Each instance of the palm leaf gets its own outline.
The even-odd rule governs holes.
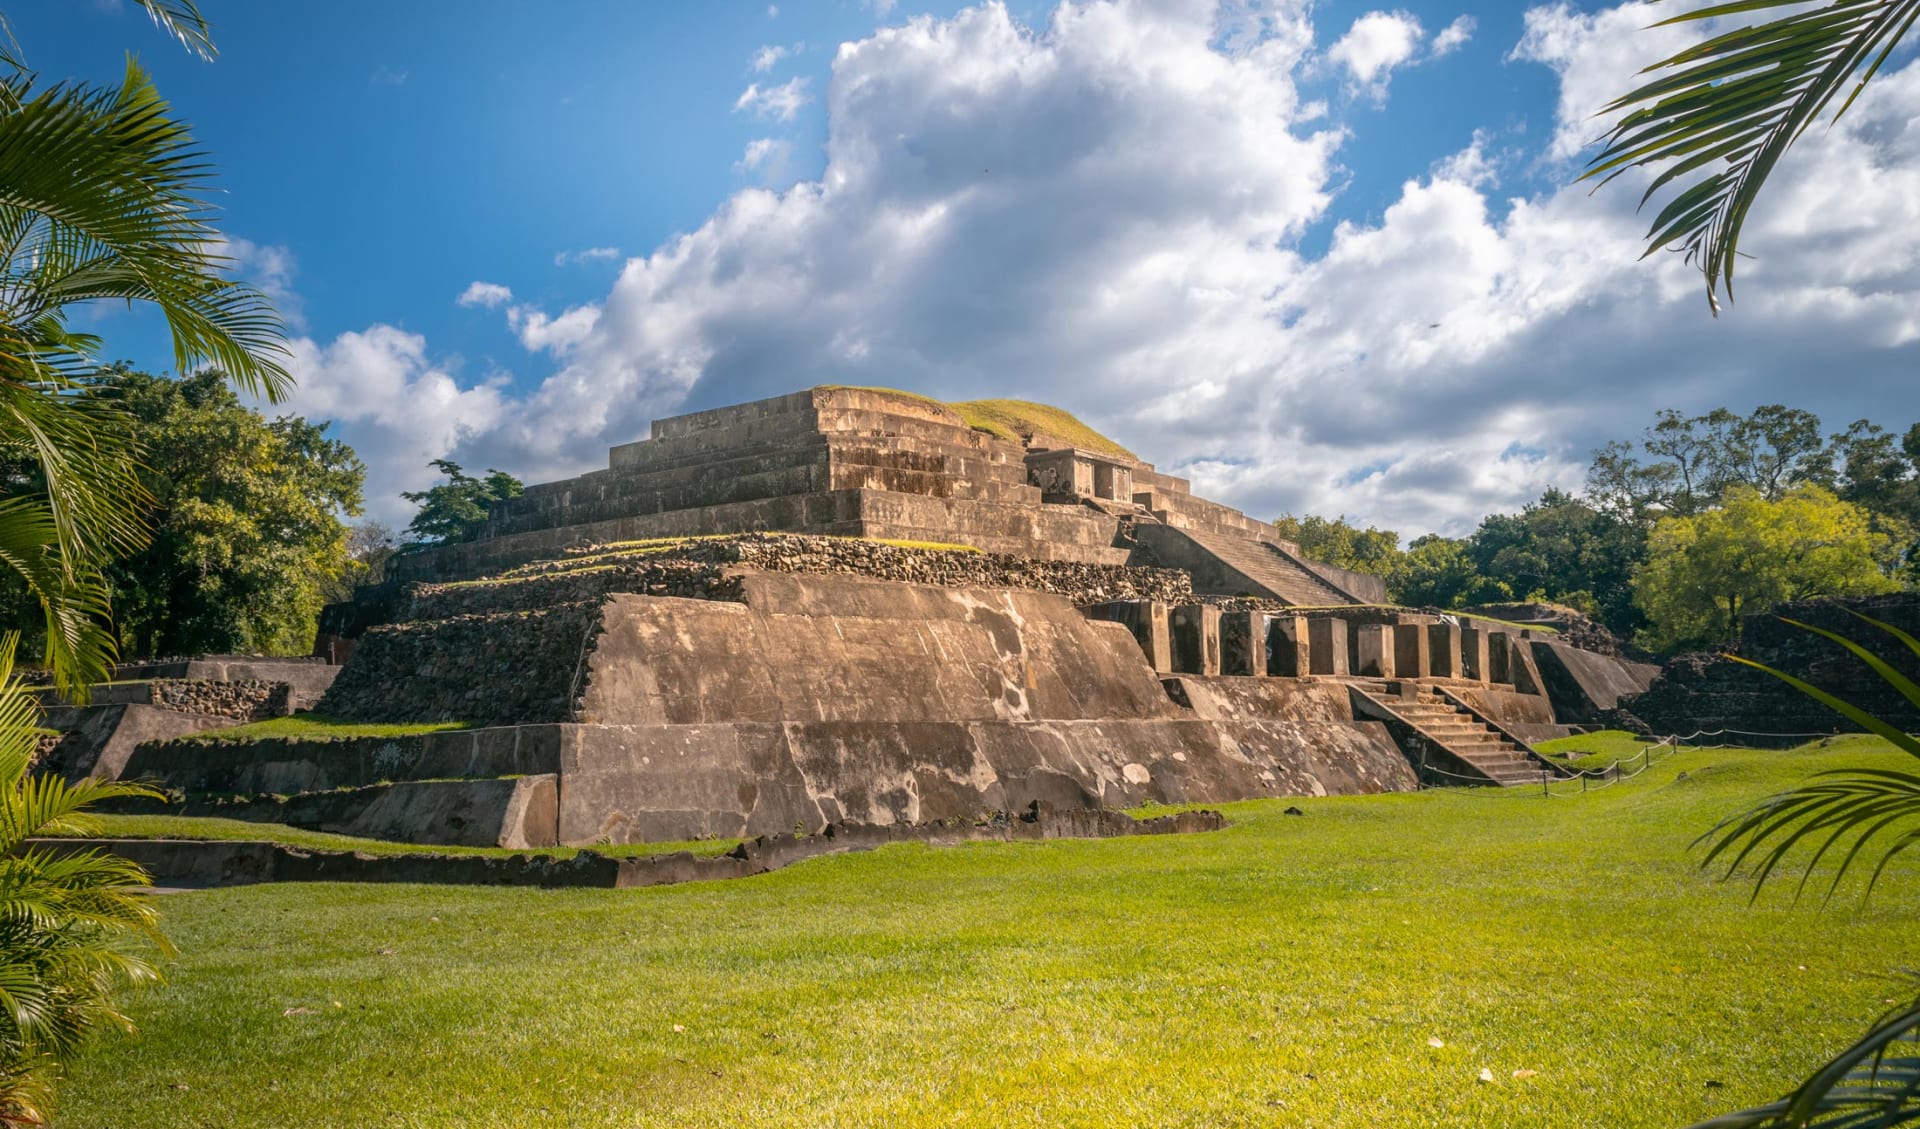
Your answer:
[[[1772,1103],[1701,1122],[1691,1129],[1797,1129],[1816,1126],[1822,1129],[1875,1129],[1920,1123],[1920,1001],[1902,1007],[1882,1018],[1870,1031],[1823,1066],[1792,1093]]]
[[[1613,128],[1581,177],[1605,184],[1631,168],[1667,165],[1648,186],[1641,206],[1670,185],[1698,175],[1661,210],[1649,228],[1647,254],[1677,246],[1705,277],[1710,308],[1717,313],[1722,286],[1730,299],[1741,230],[1760,189],[1786,151],[1843,90],[1852,89],[1834,115],[1842,115],[1920,16],[1920,0],[1841,0],[1806,10],[1803,0],[1734,0],[1678,14],[1656,27],[1796,8],[1767,22],[1722,33],[1645,69],[1641,74],[1660,74],[1606,106],[1602,113],[1629,111]]]

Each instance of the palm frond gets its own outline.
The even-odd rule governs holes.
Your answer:
[[[1828,1062],[1790,1094],[1774,1102],[1699,1123],[1691,1129],[1876,1129],[1920,1123],[1920,1002],[1913,1002],[1884,1016],[1869,1032]]]
[[[288,386],[282,324],[270,301],[258,289],[221,277],[227,265],[205,193],[211,166],[142,69],[132,61],[118,89],[62,83],[33,95],[0,118],[0,230],[11,235],[9,263],[48,263],[55,275],[69,263],[110,256],[118,262],[126,297],[153,301],[166,316],[181,372],[208,364],[222,369],[244,388],[278,400]]]
[[[1631,168],[1665,165],[1642,196],[1642,207],[1670,185],[1684,184],[1650,224],[1646,255],[1677,245],[1704,275],[1710,308],[1717,313],[1722,286],[1730,300],[1741,229],[1762,186],[1786,151],[1843,90],[1852,89],[1834,115],[1842,115],[1920,16],[1920,0],[1840,0],[1806,9],[1803,0],[1731,0],[1676,15],[1656,27],[1790,8],[1796,9],[1767,22],[1722,33],[1647,68],[1641,73],[1667,72],[1610,103],[1602,113],[1630,110],[1608,135],[1582,176],[1605,184]]]
[[[136,0],[160,28],[171,35],[190,51],[204,59],[212,60],[218,53],[211,39],[207,22],[200,14],[193,0]]]

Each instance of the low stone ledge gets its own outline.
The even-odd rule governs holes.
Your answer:
[[[987,841],[1027,841],[1192,833],[1222,829],[1228,824],[1219,811],[1199,810],[1141,820],[1113,810],[1055,809],[1039,801],[1018,816],[1000,811],[977,821],[894,827],[839,822],[812,836],[776,835],[753,839],[720,856],[699,856],[686,852],[638,858],[615,858],[585,849],[568,858],[530,854],[499,856],[431,854],[386,855],[297,849],[273,842],[143,839],[37,839],[29,845],[62,854],[102,848],[142,865],[157,886],[206,888],[276,882],[321,881],[565,887],[631,888],[747,877],[767,873],[803,859],[911,842],[938,846]]]

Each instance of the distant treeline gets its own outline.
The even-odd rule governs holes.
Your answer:
[[[1578,608],[1620,634],[1662,651],[1708,646],[1730,639],[1740,616],[1788,599],[1894,591],[1920,582],[1920,423],[1897,433],[1864,419],[1829,435],[1816,414],[1769,404],[1744,417],[1722,408],[1696,417],[1665,410],[1637,440],[1614,440],[1594,453],[1583,492],[1550,489],[1519,512],[1490,515],[1465,539],[1427,534],[1402,547],[1399,534],[1334,518],[1285,516],[1276,524],[1312,558],[1386,577],[1392,598],[1405,604],[1452,607],[1517,600],[1545,601]]]

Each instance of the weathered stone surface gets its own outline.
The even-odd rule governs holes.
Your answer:
[[[1429,645],[1429,630],[1427,625],[1415,623],[1393,625],[1394,668],[1398,677],[1419,679],[1433,676]]]
[[[1390,626],[1375,624],[1364,624],[1354,628],[1354,647],[1357,658],[1353,673],[1370,677],[1395,678],[1393,634]]]
[[[368,722],[420,722],[461,721],[479,725],[560,721],[570,718],[582,661],[600,627],[600,602],[584,601],[535,611],[507,612],[379,627],[368,631],[319,705],[319,711],[350,720]]]
[[[413,736],[334,739],[272,738],[149,741],[136,748],[121,773],[122,778],[151,780],[169,788],[191,793],[286,794],[359,787],[388,781],[494,777],[558,772],[561,728],[550,724],[450,731]]]
[[[1166,717],[1175,713],[1128,633],[1120,625],[1090,622],[1059,597],[1009,590],[937,588],[798,574],[757,574],[744,577],[742,605],[614,595],[605,606],[602,633],[588,659],[578,720],[606,724],[685,724],[740,721],[959,721]]]
[[[1462,646],[1459,626],[1452,623],[1435,623],[1427,626],[1431,675],[1436,678],[1461,678]]]
[[[888,825],[959,817],[1040,800],[1062,807],[1125,807],[1147,802],[1223,802],[1231,798],[1389,790],[1411,787],[1411,771],[1396,749],[1355,729],[1285,721],[1209,721],[1190,718],[1149,721],[741,723],[687,726],[571,726],[561,773],[560,838],[563,843],[626,842],[759,833],[776,829],[811,828],[844,819]]]
[[[1268,613],[1259,611],[1227,611],[1221,613],[1220,625],[1222,674],[1265,677],[1268,673],[1269,651],[1268,639],[1271,629]]]
[[[1603,655],[1554,641],[1534,640],[1529,647],[1547,695],[1553,706],[1557,721],[1565,724],[1586,725],[1603,723],[1622,701],[1645,692],[1660,673],[1658,666]]]
[[[67,707],[61,720],[62,736],[36,764],[37,769],[75,780],[90,777],[108,780],[121,779],[128,763],[141,744],[242,724],[239,719],[197,715],[136,703]]]
[[[909,842],[941,846],[980,841],[1019,841],[1199,833],[1227,826],[1220,812],[1194,810],[1139,821],[1119,812],[1078,809],[1055,811],[1039,803],[1017,815],[998,813],[984,819],[917,826],[834,824],[813,835],[776,834],[758,837],[723,855],[696,856],[689,852],[617,859],[585,849],[566,859],[540,855],[484,856],[433,854],[380,855],[294,849],[270,842],[130,839],[106,840],[47,839],[30,841],[33,847],[57,855],[103,849],[139,863],[161,886],[206,888],[278,881],[389,882],[513,886],[631,888],[755,876],[804,859]]]
[[[1349,671],[1348,624],[1343,619],[1329,618],[1316,618],[1309,621],[1310,673],[1314,675],[1337,676],[1346,675]]]
[[[1135,639],[1153,670],[1162,673],[1173,672],[1171,633],[1168,604],[1157,600],[1133,600],[1094,604],[1082,610],[1092,620],[1118,623],[1126,627]]]
[[[1271,616],[1268,640],[1268,668],[1270,674],[1280,677],[1305,677],[1311,673],[1310,633],[1307,620],[1303,617],[1287,615]]]
[[[1849,651],[1826,639],[1782,621],[1789,618],[1833,631],[1868,648],[1909,679],[1920,679],[1920,660],[1894,639],[1849,613],[1855,612],[1920,636],[1920,593],[1782,604],[1770,614],[1745,617],[1737,654],[1789,673],[1907,731],[1920,730],[1920,711]],[[1744,742],[1791,745],[1819,734],[1854,731],[1856,727],[1840,715],[1764,673],[1716,655],[1683,655],[1670,660],[1645,693],[1619,703],[1655,734],[1682,735],[1728,731]]]
[[[1195,603],[1172,607],[1170,614],[1174,668],[1177,672],[1217,676],[1221,671],[1220,611],[1213,606]]]

